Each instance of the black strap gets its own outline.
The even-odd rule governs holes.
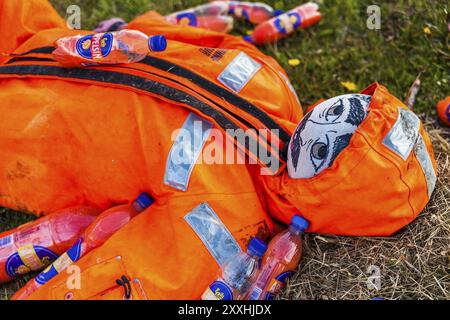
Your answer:
[[[201,114],[211,117],[224,130],[230,129],[237,130],[241,128],[223,113],[191,95],[185,92],[156,81],[130,74],[89,68],[63,68],[55,66],[31,65],[7,65],[5,66],[0,66],[0,74],[21,75],[31,75],[54,76],[70,80],[71,79],[89,80],[96,82],[112,84],[118,84],[129,87],[148,92],[175,102],[185,104],[197,110]],[[251,153],[250,145],[256,140],[249,136],[245,141],[245,148]],[[285,157],[280,154],[279,156],[281,160],[285,161]],[[269,158],[271,155],[270,150],[267,150]]]
[[[290,140],[290,135],[265,112],[241,97],[208,80],[189,70],[173,63],[162,59],[150,56],[148,56],[139,63],[142,63],[157,68],[161,70],[186,79],[192,82],[207,91],[246,112],[258,119],[268,128],[273,129],[278,129],[280,133],[280,139],[285,143]]]
[[[23,53],[17,54],[10,54],[13,56],[24,56],[26,55],[39,53],[40,54],[51,54],[55,49],[55,47],[53,46],[45,46],[47,47],[42,47],[33,49]]]
[[[54,60],[52,59],[47,58],[31,57],[15,57],[6,62],[6,64],[11,64],[17,62],[31,62],[29,61],[36,62],[54,62]]]
[[[235,106],[258,119],[269,129],[277,129],[279,132],[279,138],[285,144],[289,142],[290,138],[290,134],[275,121],[265,112],[253,104],[243,98],[199,75],[198,74],[169,61],[151,56],[148,56],[139,63],[154,67],[161,70],[186,79],[214,95]],[[51,54],[55,49],[55,47],[47,47],[37,48],[18,55],[16,56],[22,56],[35,53],[44,53]]]

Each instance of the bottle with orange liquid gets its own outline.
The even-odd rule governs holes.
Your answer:
[[[233,29],[234,23],[233,18],[225,15],[213,15],[201,16],[191,12],[187,11],[166,16],[166,20],[171,23],[177,25],[191,26],[213,31],[221,33],[227,33]]]
[[[17,276],[25,274],[31,271],[37,271],[43,269],[69,248],[80,235],[94,220],[99,213],[100,215],[100,210],[90,207],[80,206],[78,207],[73,207],[58,211],[52,214],[21,226],[17,228],[0,234],[0,283],[12,280]]]
[[[439,118],[443,124],[447,125],[445,126],[450,126],[450,95],[443,100],[440,101],[437,105],[437,111]]]
[[[259,24],[268,20],[283,13],[283,11],[279,10],[275,10],[270,6],[264,3],[258,2],[248,2],[232,1],[228,2],[229,8],[228,13],[233,15],[239,19],[244,19],[249,22],[253,24]]]
[[[136,30],[123,29],[115,32],[99,33],[88,35],[79,35],[66,37],[56,40],[55,44],[56,48],[52,54],[55,59],[64,66],[71,67],[78,67],[109,64],[126,64],[141,61],[147,56],[149,52],[159,52],[164,51],[167,47],[167,40],[163,35],[148,36],[141,32]]]
[[[107,240],[117,231],[127,224],[134,217],[145,210],[153,204],[153,200],[147,193],[141,193],[137,199],[131,204],[116,206],[100,214],[95,220],[82,234],[78,241],[56,260],[35,278],[31,280],[13,296],[13,300],[24,300],[39,288],[82,257],[89,252],[103,244]]]
[[[280,39],[284,38],[291,34],[300,28],[305,28],[318,22],[321,18],[318,5],[314,3],[307,3],[290,11],[280,15],[260,24],[256,27],[251,35],[243,37],[245,40],[257,45],[261,45],[275,42]]]
[[[302,235],[309,225],[308,221],[298,216],[294,216],[288,229],[275,236],[269,244],[268,249],[263,259],[261,268],[255,282],[249,292],[248,300],[272,300],[280,291],[283,287],[288,277],[292,275],[298,267],[302,254]]]
[[[227,33],[232,30],[234,23],[233,18],[226,15],[228,13],[229,7],[228,3],[223,1],[216,1],[214,2],[202,5],[189,9],[173,13],[165,17],[167,21],[173,24],[178,25],[192,26],[223,33]]]

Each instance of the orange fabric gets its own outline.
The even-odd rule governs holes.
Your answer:
[[[278,196],[268,197],[272,215],[282,221],[288,220],[292,216],[289,211],[283,210],[286,201],[299,210],[301,214],[311,222],[309,230],[314,232],[344,235],[377,236],[390,236],[415,219],[429,201],[425,176],[414,152],[411,153],[406,161],[383,145],[383,140],[396,121],[399,107],[407,109],[405,105],[389,93],[386,88],[378,84],[374,84],[361,93],[372,95],[368,116],[356,131],[348,146],[337,158],[332,166],[315,177],[308,179],[290,179],[287,172],[275,179],[262,177],[262,182]],[[421,123],[420,133],[424,140],[436,174],[437,168],[430,140]]]
[[[4,62],[7,58],[7,54],[11,53],[21,45],[41,31],[45,29],[59,28],[63,29],[66,25],[64,21],[47,1],[37,0],[16,1],[14,0],[5,0],[0,2],[0,28],[3,32],[0,41],[0,63]]]
[[[5,116],[0,117],[0,205],[16,209],[25,209],[37,213],[47,213],[73,205],[90,204],[105,208],[132,200],[142,191],[148,192],[156,201],[154,205],[138,216],[101,246],[77,262],[81,272],[81,289],[69,289],[66,285],[69,274],[62,273],[33,294],[32,299],[62,299],[121,298],[120,291],[115,282],[118,276],[125,275],[133,280],[133,299],[196,299],[215,277],[219,267],[201,240],[183,218],[203,201],[208,203],[243,249],[255,234],[265,239],[274,231],[272,216],[286,224],[294,214],[302,213],[312,223],[309,231],[342,234],[386,235],[392,233],[413,219],[426,203],[426,185],[420,174],[416,159],[412,155],[406,165],[380,147],[379,140],[384,136],[396,117],[396,105],[403,105],[377,84],[364,92],[374,95],[369,116],[353,139],[348,149],[339,156],[334,165],[313,180],[289,180],[286,172],[277,177],[261,177],[257,165],[229,165],[198,163],[193,170],[187,192],[181,192],[163,183],[167,158],[173,144],[172,133],[181,128],[191,109],[154,95],[121,86],[47,76],[9,75],[0,76],[0,113]],[[169,39],[169,49],[161,57],[199,74],[221,86],[216,78],[240,49],[262,64],[262,69],[238,95],[262,109],[291,134],[302,116],[300,105],[286,83],[278,73],[285,73],[275,62],[241,40],[234,37],[185,27],[171,26],[163,23],[156,13],[149,13],[130,23],[130,27],[151,34],[165,34]],[[139,64],[92,69],[137,75],[176,86],[174,80],[202,101],[212,100],[218,103],[217,97],[179,77]],[[14,50],[16,54],[51,45],[56,38],[81,32],[62,29],[41,30]],[[213,61],[199,51],[204,46],[230,49],[221,61]],[[220,106],[243,117],[242,121],[263,127],[259,120],[237,109],[228,101],[221,101]],[[54,62],[24,61],[10,65],[54,66]],[[1,15],[22,15],[23,8],[16,6]],[[206,142],[205,149],[215,145],[221,147],[224,141],[220,138]],[[35,53],[28,57],[49,58],[49,54]],[[430,142],[422,130],[428,149],[432,152]],[[36,1],[46,8],[46,1]],[[366,157],[373,159],[364,166]]]

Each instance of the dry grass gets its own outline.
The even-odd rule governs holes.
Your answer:
[[[376,297],[387,299],[450,299],[450,143],[450,130],[440,128],[434,123],[426,122],[435,147],[439,170],[439,177],[436,189],[429,204],[416,220],[393,237],[384,238],[344,237],[313,235],[306,235],[303,261],[297,274],[290,282],[281,298],[286,299],[370,299]],[[368,282],[371,275],[369,271],[370,265],[379,268],[381,284],[380,289],[368,289]]]
[[[439,177],[436,189],[428,206],[416,220],[393,237],[386,238],[350,237],[329,236],[308,234],[305,239],[303,261],[298,272],[291,280],[280,299],[369,299],[377,296],[386,299],[450,299],[450,142],[450,129],[442,129],[435,122],[425,121],[436,151],[439,168]],[[0,287],[0,299],[8,299],[17,290],[26,283],[25,279],[18,279],[11,283]],[[381,290],[368,289],[367,282],[370,275],[367,270],[371,265],[380,269]]]

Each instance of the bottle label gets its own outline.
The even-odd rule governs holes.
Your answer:
[[[197,26],[198,24],[197,17],[195,13],[189,12],[182,12],[176,16],[177,22],[177,24],[184,26],[188,25],[191,26]]]
[[[276,295],[284,286],[286,282],[286,280],[294,274],[294,271],[287,271],[282,273],[276,277],[269,283],[266,295],[265,300],[274,300]]]
[[[295,12],[291,12],[281,15],[274,20],[274,25],[278,32],[285,35],[289,34],[300,27],[302,22],[302,19],[299,13]]]
[[[0,248],[3,248],[8,246],[12,244],[12,236],[11,235],[1,238],[0,239]]]
[[[105,57],[109,55],[111,51],[113,43],[113,35],[110,33],[106,33],[104,34],[96,34],[88,35],[79,39],[76,44],[76,50],[80,56],[87,59],[98,60]]]
[[[233,300],[233,296],[231,288],[225,283],[221,281],[214,281],[209,287],[207,291],[203,296],[203,300]]]
[[[69,250],[58,258],[49,266],[37,276],[36,276],[35,280],[38,284],[43,285],[49,281],[61,272],[67,269],[71,265],[78,260],[81,256],[81,246],[83,242],[83,238],[80,238]]]
[[[35,271],[40,269],[46,266],[56,259],[58,256],[50,250],[44,247],[40,246],[34,246],[30,244],[22,247],[15,253],[10,256],[7,260],[5,268],[8,275],[12,278],[19,275],[25,274],[31,271]]]
[[[261,288],[257,287],[255,287],[249,296],[249,299],[247,300],[259,300],[259,299],[261,295],[263,290]]]

